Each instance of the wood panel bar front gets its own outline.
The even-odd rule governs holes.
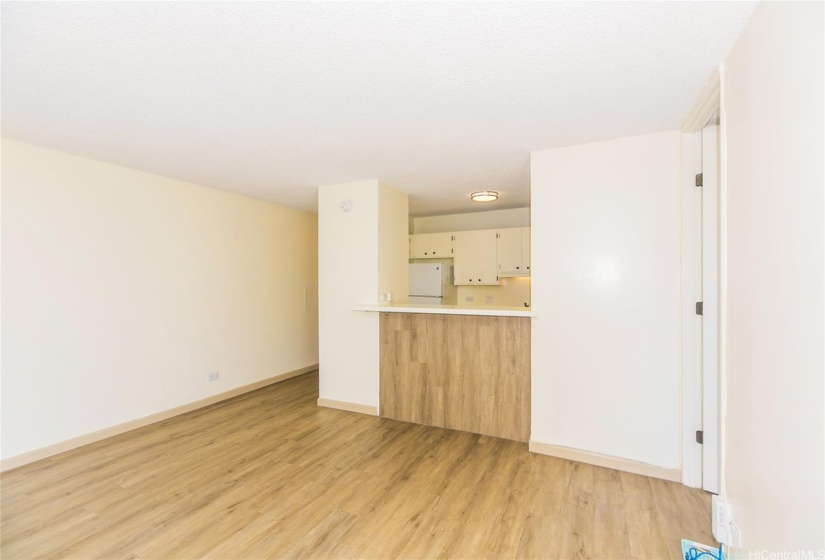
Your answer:
[[[380,313],[380,415],[389,418],[471,432],[525,442],[529,440],[530,422],[530,319],[526,317],[485,316],[435,314]]]

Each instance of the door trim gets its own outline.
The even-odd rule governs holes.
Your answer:
[[[695,441],[695,432],[701,424],[702,397],[701,374],[701,331],[696,328],[695,300],[701,286],[697,286],[697,263],[701,255],[701,247],[698,243],[697,204],[696,188],[694,184],[696,171],[701,153],[697,153],[698,139],[702,132],[681,134],[682,191],[680,196],[681,208],[681,291],[680,314],[681,346],[681,458],[682,484],[691,487],[702,487],[702,457],[701,448]]]
[[[724,368],[724,356],[723,352],[725,288],[724,278],[725,208],[724,198],[725,170],[725,132],[721,96],[721,67],[712,72],[697,100],[681,127],[681,183],[680,209],[681,223],[681,268],[680,272],[681,290],[681,422],[682,426],[681,465],[681,481],[685,486],[702,488],[702,449],[695,441],[695,432],[702,423],[702,396],[701,333],[695,327],[695,305],[697,292],[695,273],[701,263],[697,258],[697,224],[694,218],[697,208],[695,193],[695,175],[701,156],[696,149],[696,139],[709,120],[719,111],[720,117],[720,155],[718,163],[720,200],[719,205],[719,287],[718,298],[719,328],[719,360],[718,377],[721,390],[719,406],[720,410],[719,440],[721,469],[724,468],[723,438],[724,394],[723,372]],[[720,469],[720,487],[723,477]]]
[[[702,487],[709,492],[719,493],[720,451],[719,445],[720,423],[719,408],[720,404],[719,357],[720,334],[719,329],[719,257],[720,253],[719,218],[719,125],[707,125],[702,132],[702,170],[704,181],[702,192],[702,256],[703,262],[702,273],[704,312],[702,320],[702,362],[702,417],[704,437],[702,448],[703,467],[702,472]]]
[[[686,134],[700,132],[711,118],[720,108],[721,83],[719,70],[717,68],[711,75],[706,82],[704,87],[699,97],[681,127],[681,133]]]

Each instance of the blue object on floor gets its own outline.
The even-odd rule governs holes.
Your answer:
[[[682,553],[684,560],[725,560],[721,544],[718,549],[709,546],[685,539],[681,539],[681,543]]]

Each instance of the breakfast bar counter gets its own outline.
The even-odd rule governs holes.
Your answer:
[[[379,312],[379,332],[380,342],[379,361],[380,385],[379,414],[387,418],[460,430],[524,442],[530,439],[530,335],[532,310],[516,308],[476,308],[395,304],[356,306],[354,310]]]
[[[430,314],[457,315],[493,316],[508,317],[535,317],[536,313],[529,308],[521,307],[505,307],[485,306],[481,307],[450,305],[430,305],[399,303],[397,304],[370,304],[356,305],[351,308],[355,311],[361,311],[385,313],[407,313]]]

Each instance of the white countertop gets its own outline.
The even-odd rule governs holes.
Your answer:
[[[357,311],[391,313],[419,313],[461,315],[490,316],[535,317],[536,313],[529,308],[519,307],[497,307],[493,306],[477,307],[472,307],[452,305],[434,305],[397,303],[391,304],[366,304],[353,306],[352,310]]]

